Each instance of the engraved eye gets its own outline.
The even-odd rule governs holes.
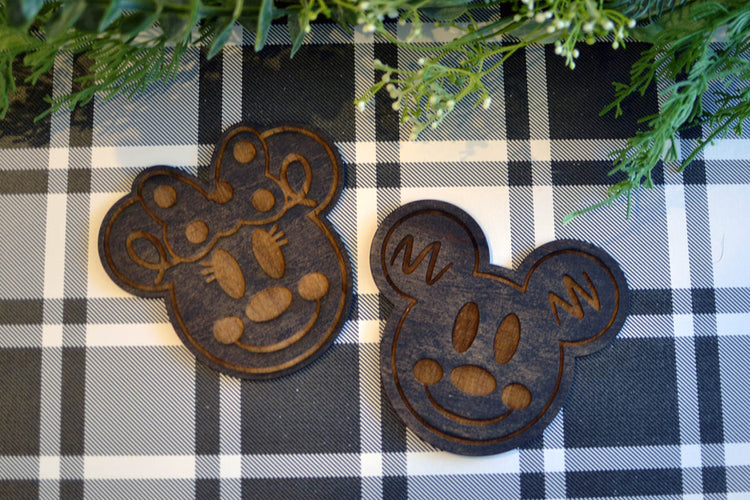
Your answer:
[[[224,249],[217,249],[212,255],[211,260],[207,262],[201,262],[201,266],[206,267],[201,273],[207,277],[206,283],[210,283],[216,280],[224,292],[230,297],[235,299],[239,299],[243,297],[245,293],[245,278],[239,265],[232,255]]]
[[[467,302],[460,310],[455,318],[452,337],[454,349],[459,353],[463,353],[467,351],[474,341],[477,334],[479,322],[479,312],[477,304],[473,302]]]
[[[285,274],[285,261],[281,246],[287,244],[289,240],[283,239],[284,235],[284,231],[276,232],[279,227],[275,225],[271,228],[270,232],[260,229],[254,231],[251,239],[252,249],[258,263],[266,274],[275,279],[280,279]]]
[[[495,337],[494,344],[494,352],[495,360],[500,364],[505,364],[509,362],[516,352],[520,338],[520,322],[516,314],[512,313],[505,317],[498,327]]]

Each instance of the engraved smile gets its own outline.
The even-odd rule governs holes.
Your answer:
[[[256,353],[269,353],[279,351],[286,348],[302,339],[314,326],[319,318],[321,307],[321,299],[328,293],[329,283],[326,277],[320,273],[309,273],[300,279],[297,286],[300,297],[309,302],[315,302],[315,309],[307,323],[294,333],[283,340],[269,345],[255,345],[244,343],[240,341],[245,328],[242,320],[234,315],[220,319],[214,325],[214,336],[220,342],[226,344],[234,344],[245,350]],[[286,287],[274,286],[263,290],[255,294],[250,300],[246,309],[246,315],[253,323],[260,323],[270,321],[279,317],[287,310],[292,300],[292,293]]]
[[[465,425],[482,426],[495,424],[505,419],[515,410],[522,410],[529,406],[531,399],[531,392],[523,384],[513,383],[505,386],[501,395],[503,403],[509,408],[506,412],[494,417],[484,419],[470,418],[447,409],[438,402],[431,393],[429,387],[441,381],[443,377],[443,369],[437,361],[429,358],[423,358],[416,363],[413,370],[416,379],[424,385],[426,395],[430,403],[444,416]],[[485,396],[493,393],[497,386],[494,376],[488,371],[478,366],[472,365],[461,365],[452,370],[450,379],[453,386],[465,393],[474,396]]]

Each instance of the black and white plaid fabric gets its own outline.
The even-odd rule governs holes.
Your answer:
[[[348,33],[320,24],[291,61],[284,26],[273,27],[270,45],[258,56],[247,34],[238,31],[223,55],[207,62],[204,51],[190,51],[175,82],[153,86],[132,101],[117,97],[33,123],[45,106],[42,95],[68,93],[75,75],[86,71],[85,60],[61,57],[41,86],[22,89],[0,131],[0,499],[74,498],[387,498],[747,498],[750,493],[750,269],[746,256],[750,243],[750,135],[719,141],[682,174],[668,164],[655,173],[656,188],[636,195],[632,220],[624,220],[624,202],[561,225],[563,215],[600,199],[610,182],[608,153],[638,129],[637,118],[659,110],[657,89],[627,102],[625,118],[597,115],[613,96],[611,81],[625,81],[640,48],[636,42],[613,54],[606,42],[582,48],[577,70],[571,72],[549,46],[519,51],[488,84],[494,101],[489,111],[459,108],[438,128],[411,142],[388,98],[381,95],[361,114],[352,103],[374,80],[373,59],[405,66],[413,56],[360,32]],[[172,330],[162,301],[136,298],[118,289],[101,268],[95,242],[103,215],[144,167],[167,163],[201,175],[222,130],[240,120],[263,126],[287,123],[306,124],[332,137],[346,164],[346,187],[332,218],[348,249],[355,278],[355,296],[348,322],[330,350],[308,368],[277,380],[257,383],[220,375],[197,363]],[[581,360],[565,408],[539,439],[518,450],[490,457],[467,458],[436,451],[405,429],[382,396],[378,365],[379,333],[390,306],[379,297],[368,266],[369,245],[379,220],[402,203],[430,197],[451,202],[473,215],[487,234],[495,264],[517,265],[536,245],[558,238],[581,238],[605,248],[621,262],[632,290],[631,315],[611,348]],[[703,131],[694,128],[681,134],[680,146],[691,146]],[[426,26],[425,31],[438,40],[445,31]]]

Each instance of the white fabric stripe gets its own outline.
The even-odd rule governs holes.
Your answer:
[[[0,232],[0,237],[5,238],[1,248],[10,254],[2,254],[0,266],[5,272],[5,276],[0,277],[0,299],[38,299],[43,292],[42,264],[41,259],[45,252],[43,247],[44,243],[40,234],[35,234],[29,225],[29,219],[44,225],[44,217],[46,213],[45,194],[14,194],[12,195],[0,195],[0,223],[4,224]],[[21,260],[25,258],[28,262]]]
[[[383,482],[381,477],[368,477],[366,476],[361,478],[360,498],[363,500],[378,500],[383,498]]]
[[[50,346],[42,349],[39,430],[39,453],[57,459],[40,458],[38,474],[40,478],[49,477],[49,486],[40,488],[40,498],[51,499],[59,498],[60,492],[58,482],[60,475],[61,406],[62,402],[61,385],[63,327],[43,327],[42,344]],[[70,251],[76,251],[68,245],[66,234],[68,199],[64,194],[49,194],[47,198],[45,238],[44,299],[59,299],[65,296],[67,285],[65,264]],[[68,167],[68,156],[70,111],[62,111],[51,115],[50,132],[49,168],[52,172],[56,169],[64,173]],[[56,57],[53,78],[53,99],[69,92],[72,84],[73,58],[70,53]]]
[[[64,280],[65,240],[67,195],[61,194],[49,194],[47,198],[45,248],[44,298],[48,299],[65,297],[63,288]]]
[[[687,325],[685,319],[693,320],[691,316],[675,314],[673,318],[673,326],[676,337],[675,342],[677,393],[680,441],[684,445],[700,444],[695,348],[692,320]],[[669,252],[670,284],[673,289],[690,287],[688,231],[686,213],[684,187],[680,185],[665,185],[665,205],[667,214],[667,231]],[[683,481],[683,491],[687,492],[693,488],[701,488],[701,477],[690,477]]]
[[[705,160],[747,160],[747,151],[750,150],[750,139],[730,139],[718,139],[706,147],[703,154]]]
[[[220,451],[222,455],[236,455],[241,453],[241,428],[242,424],[241,403],[241,382],[238,378],[220,374]],[[224,474],[224,463],[222,460],[222,474]]]
[[[91,168],[130,167],[143,167],[155,165],[165,165],[185,167],[197,165],[198,145],[165,144],[161,145],[149,146],[97,146],[91,148]]]
[[[246,455],[242,456],[242,476],[246,478],[296,478],[317,477],[321,478],[330,477],[360,477],[360,455],[355,453],[330,454]]]
[[[723,314],[716,314],[717,330],[717,335],[721,337],[738,336],[745,336],[748,334],[750,322],[750,313],[745,313]]]
[[[242,498],[242,483],[240,477],[236,478],[222,478],[220,485],[220,498],[223,500],[238,500]]]
[[[443,500],[452,499],[476,499],[521,498],[520,483],[517,478],[512,475],[499,473],[495,474],[489,474],[483,475],[474,474],[458,475],[449,475],[436,477],[418,476],[409,478],[408,487],[409,498],[434,498]]]
[[[463,474],[518,474],[520,470],[519,454],[518,450],[513,450],[498,455],[479,457],[463,456],[440,451],[430,452],[406,452],[408,476],[458,475]]]
[[[381,338],[381,323],[378,319],[366,320],[360,320],[357,322],[358,330],[358,342],[362,345],[372,344],[378,346]],[[378,313],[376,312],[376,318]]]
[[[547,80],[546,73],[545,48],[540,45],[533,45],[526,48],[527,84],[527,89],[529,101],[529,123],[531,139],[549,139],[549,116],[546,84]]]
[[[152,499],[175,499],[190,498],[194,496],[195,490],[194,480],[186,479],[171,479],[167,480],[155,479],[108,479],[102,480],[98,479],[86,481],[84,491],[84,498],[115,500]]]
[[[194,477],[195,455],[167,455],[145,456],[122,456],[88,455],[83,457],[84,463],[84,479],[190,479]]]
[[[241,121],[242,119],[242,90],[243,58],[242,47],[235,45],[227,45],[222,51],[222,107],[221,112],[222,128],[225,129]]]
[[[672,288],[690,288],[689,262],[684,190],[683,185],[665,185],[665,202],[667,214],[667,229],[669,244],[669,260],[671,283]]]
[[[495,162],[435,162],[431,163],[421,162],[402,164],[401,169],[401,188],[420,187],[467,187],[504,186],[508,184],[507,163],[499,161]]]
[[[726,466],[730,467],[741,466],[750,466],[750,442],[745,442],[741,443],[724,443]]]
[[[551,155],[554,160],[559,161],[612,161],[611,153],[617,149],[624,147],[627,141],[618,139],[606,140],[601,139],[561,140],[551,140]]]
[[[125,347],[148,346],[181,346],[182,343],[170,322],[131,324],[103,324],[90,322],[85,325],[86,331],[86,347]]]
[[[52,98],[55,99],[67,94],[71,91],[73,74],[73,55],[68,52],[59,52],[56,58],[54,65]],[[70,112],[64,109],[51,115],[50,132],[50,147],[55,148],[68,148],[69,142]],[[50,168],[65,168],[58,165],[53,166],[51,161]]]
[[[415,141],[401,142],[399,159],[403,163],[436,162],[490,162],[507,161],[507,141],[503,140],[481,141],[457,140],[455,141]]]
[[[553,192],[551,185],[551,147],[549,143],[549,114],[546,84],[546,71],[545,50],[543,46],[528,46],[526,50],[527,80],[527,88],[529,103],[530,150],[531,158],[534,163],[532,171],[533,186],[532,190],[534,218],[534,243],[535,247],[555,239]]]
[[[365,34],[359,26],[354,32],[354,56],[355,60],[354,77],[355,96],[359,97],[365,94],[374,81],[373,61],[374,57],[374,34]],[[375,124],[376,123],[374,100],[370,100],[363,112],[357,111],[355,115],[355,120],[357,147],[366,142],[375,141]],[[358,155],[356,162],[360,163],[366,161]],[[354,106],[354,103],[344,103],[344,105]],[[373,150],[375,145],[373,142]]]
[[[378,344],[361,344],[359,348],[359,397],[360,419],[360,436],[361,446],[360,451],[364,453],[380,453],[382,449],[381,428],[381,395],[379,353]],[[368,464],[363,463],[362,475],[378,475],[383,472],[366,471],[364,467]]]
[[[367,293],[372,294],[377,294],[378,290],[371,275],[369,266],[370,244],[377,228],[377,189],[356,189],[356,204],[357,208],[356,217],[357,234],[356,253],[355,259],[352,263],[352,268],[356,275],[356,289],[359,294]]]
[[[143,169],[142,167],[114,167],[105,169],[96,169],[91,171],[91,193],[104,193],[119,192],[124,193],[130,191],[133,181]]]
[[[713,270],[713,262],[710,235],[710,226],[706,186],[688,185],[685,188],[685,197],[687,212],[688,240],[690,260],[690,282],[692,287],[701,287],[710,288],[714,287]]]

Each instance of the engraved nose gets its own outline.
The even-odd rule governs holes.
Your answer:
[[[461,365],[452,370],[451,375],[451,380],[454,386],[463,392],[471,395],[482,396],[492,393],[495,389],[497,384],[493,375],[485,369],[475,365]]]
[[[246,314],[250,320],[257,323],[269,321],[275,319],[285,312],[292,302],[292,293],[286,287],[280,286],[276,286],[267,288],[255,294],[250,300],[246,308]]]

